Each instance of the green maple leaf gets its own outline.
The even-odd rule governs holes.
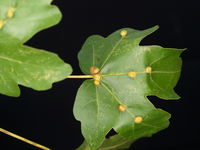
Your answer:
[[[57,7],[50,4],[52,0],[1,0],[0,3],[0,93],[11,96],[20,96],[20,90],[18,84],[38,90],[45,90],[51,88],[52,83],[62,80],[66,78],[66,76],[70,74],[72,70],[70,66],[62,61],[56,54],[22,45],[28,40],[35,34],[40,31],[56,24],[60,21],[61,17],[61,13]]]
[[[167,127],[169,123],[170,114],[160,109],[156,109],[153,105],[147,98],[151,94],[163,99],[178,99],[179,97],[173,90],[180,76],[181,63],[180,55],[183,51],[182,49],[168,48],[164,48],[160,46],[140,46],[139,44],[143,38],[155,31],[159,28],[156,25],[155,27],[141,31],[127,28],[117,31],[105,38],[98,35],[95,35],[88,38],[82,48],[78,56],[81,68],[84,73],[87,74],[93,73],[94,79],[86,80],[81,86],[78,91],[74,107],[74,112],[75,118],[81,122],[82,133],[91,150],[92,149],[96,149],[100,147],[109,131],[113,128],[118,133],[125,138],[131,140],[135,140],[142,137],[147,137]],[[92,72],[90,71],[92,66],[96,66],[97,72]]]

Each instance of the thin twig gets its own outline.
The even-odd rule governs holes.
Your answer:
[[[44,150],[52,150],[48,148],[39,144],[34,142],[22,137],[8,131],[4,129],[0,128],[0,132],[1,132],[15,138],[29,144]]]

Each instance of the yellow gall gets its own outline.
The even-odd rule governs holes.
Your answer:
[[[8,12],[7,13],[7,18],[12,18],[14,15],[14,13],[16,9],[14,8],[9,8]]]
[[[100,71],[100,69],[94,66],[90,67],[90,73],[93,75],[98,74]]]
[[[94,83],[95,85],[99,85],[101,80],[101,75],[99,74],[95,74],[94,76],[93,74]]]
[[[127,30],[121,30],[120,33],[121,36],[124,37],[127,35]]]
[[[93,78],[94,80],[99,81],[101,80],[101,76],[98,74],[96,75],[94,75]]]
[[[2,29],[4,25],[6,22],[7,21],[1,20],[0,21],[0,29]]]
[[[98,86],[99,84],[100,86],[100,81],[94,80],[94,85]]]
[[[119,111],[124,112],[126,111],[127,107],[125,105],[121,104],[118,106]]]
[[[152,68],[150,67],[146,67],[145,72],[147,73],[151,73],[152,72]]]
[[[137,73],[135,72],[128,72],[128,76],[132,78],[135,78],[137,75]]]
[[[137,124],[141,123],[143,120],[144,119],[140,116],[137,116],[134,118],[134,122]]]

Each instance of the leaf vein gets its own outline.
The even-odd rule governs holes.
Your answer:
[[[112,55],[114,51],[121,42],[123,38],[120,38],[120,39],[113,47],[111,51],[106,58],[102,64],[100,68],[100,71],[106,63]]]
[[[0,56],[0,58],[5,60],[17,63],[22,64],[22,61],[17,60],[12,58],[4,57],[6,56]]]

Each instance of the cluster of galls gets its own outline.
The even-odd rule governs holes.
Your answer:
[[[1,30],[6,23],[8,18],[9,19],[13,18],[13,17],[16,10],[17,9],[12,7],[8,9],[7,16],[6,14],[7,19],[6,18],[6,20],[0,19],[0,28]]]
[[[95,86],[96,85],[100,85],[101,78],[100,69],[94,66],[93,65],[90,69],[91,76],[92,74],[93,76]]]

